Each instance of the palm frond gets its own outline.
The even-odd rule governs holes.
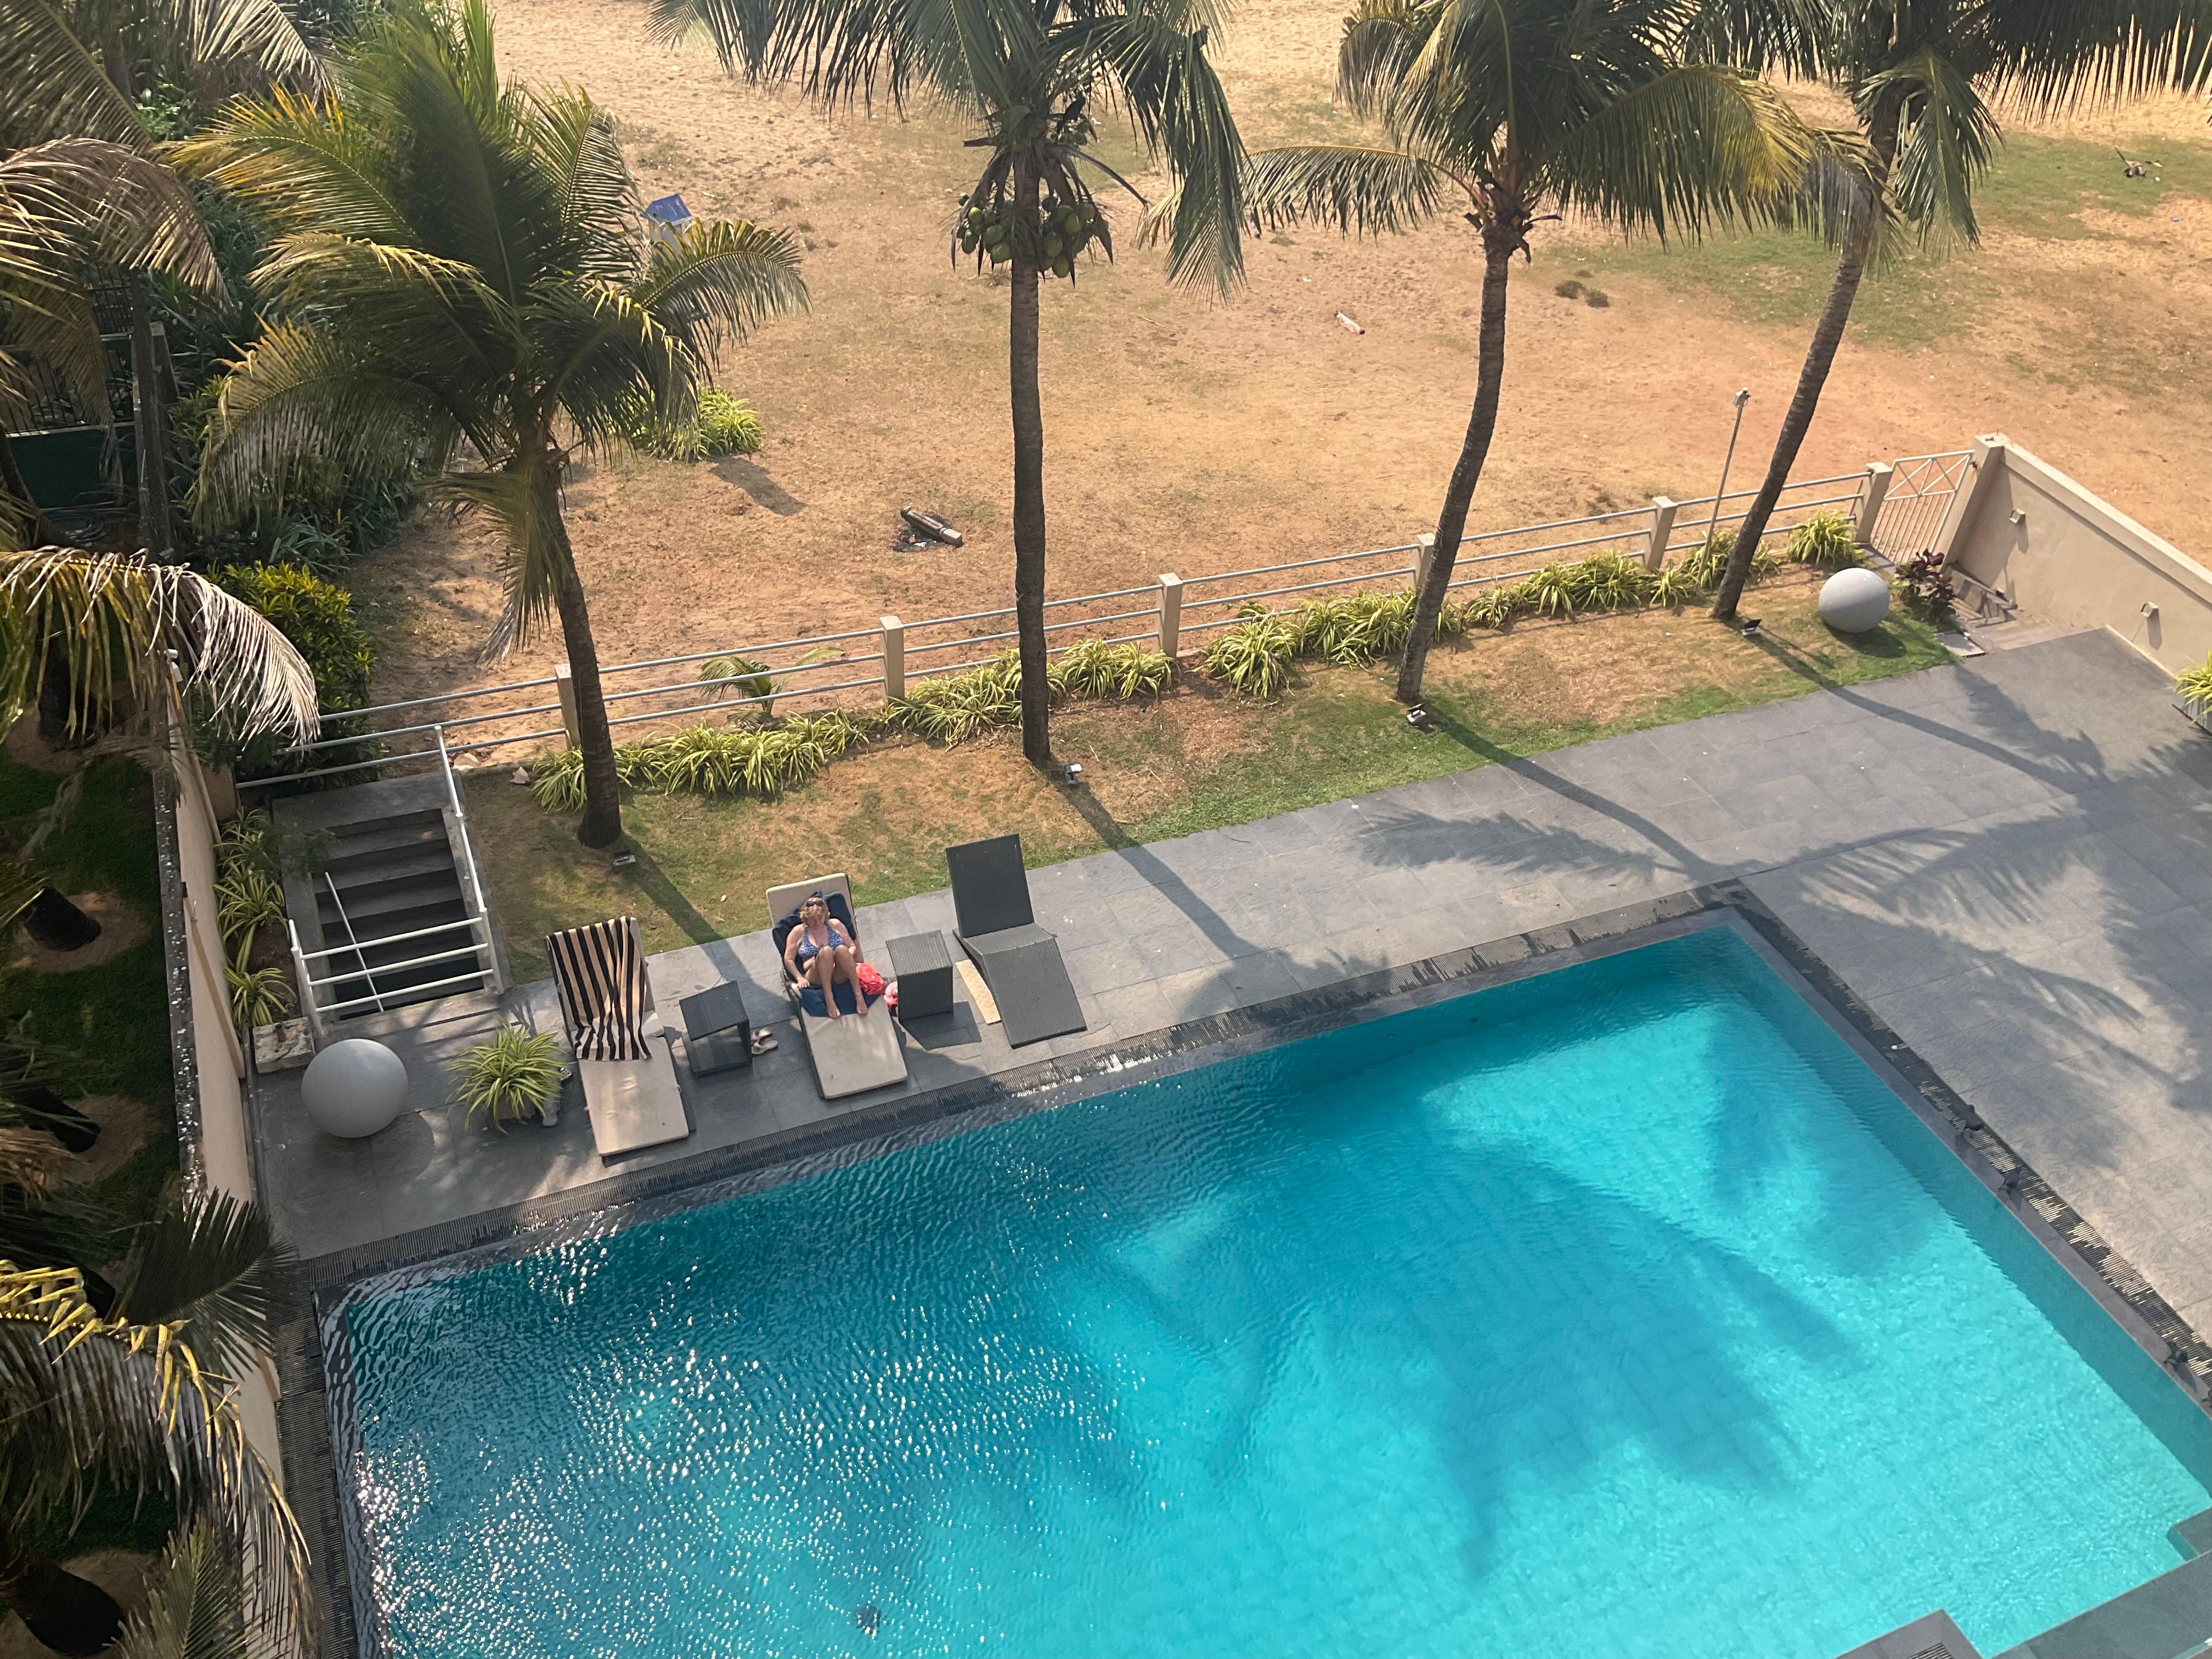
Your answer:
[[[139,1231],[118,1280],[112,1316],[135,1324],[174,1326],[206,1370],[235,1376],[272,1347],[274,1311],[295,1258],[289,1248],[274,1237],[269,1218],[257,1206],[212,1188],[161,1214]]]
[[[577,269],[587,276],[617,284],[633,281],[641,262],[638,233],[639,198],[611,118],[580,89],[565,88],[554,91],[531,91],[532,115],[523,136],[537,163],[554,184],[563,233],[578,254]]]
[[[1823,74],[1837,61],[1840,27],[1835,8],[1820,0],[1698,0],[1673,46],[1686,61],[1720,63],[1760,70],[1782,69],[1808,78]]]
[[[1244,185],[1244,200],[1255,224],[1264,228],[1291,223],[1327,222],[1353,234],[1386,234],[1412,229],[1471,195],[1465,181],[1436,164],[1400,150],[1352,146],[1318,145],[1278,148],[1257,152],[1249,158]]]
[[[1890,193],[1901,216],[1925,234],[1955,234],[1972,243],[1979,238],[1972,190],[1987,168],[1999,136],[1996,118],[1971,80],[1948,54],[1931,45],[1921,47],[1864,82],[1859,95],[1862,109],[1869,112],[1887,100],[1901,106],[1900,139],[1890,177]]]
[[[156,563],[147,559],[52,548],[0,555],[0,713],[12,720],[36,696],[50,652],[60,651],[70,668],[72,726],[81,729],[116,685],[125,686],[141,703],[171,697],[168,652],[178,653],[186,696],[203,696],[230,714],[242,734],[275,733],[304,744],[318,729],[313,673],[288,639],[257,611],[184,567]]]
[[[1141,9],[1076,20],[1054,33],[1054,47],[1060,63],[1069,67],[1094,63],[1109,74],[1120,90],[1120,101],[1149,152],[1164,161],[1176,185],[1176,200],[1165,230],[1170,276],[1179,283],[1207,281],[1225,294],[1242,276],[1243,146],[1218,76],[1205,54],[1205,30],[1188,32]]]
[[[1780,92],[1747,71],[1707,64],[1675,65],[1610,100],[1588,120],[1560,136],[1541,162],[1541,174],[1560,201],[1619,228],[1699,234],[1717,224],[1768,221],[1792,211],[1816,159],[1832,144],[1803,122]]]
[[[431,481],[427,490],[432,498],[465,511],[482,514],[499,526],[503,542],[500,570],[506,601],[487,647],[487,655],[500,656],[533,638],[553,614],[559,586],[570,568],[571,557],[556,495],[519,465],[474,472],[449,472]]]
[[[305,1541],[270,1471],[246,1440],[229,1383],[204,1370],[176,1327],[137,1325],[100,1316],[88,1302],[76,1270],[30,1268],[0,1261],[0,1395],[10,1407],[0,1423],[0,1502],[18,1518],[73,1508],[100,1482],[126,1492],[169,1495],[185,1520],[213,1528],[229,1556],[261,1564],[264,1589],[253,1618],[283,1652],[304,1653],[310,1646],[313,1621]]]
[[[158,270],[205,294],[220,295],[223,283],[196,205],[180,182],[166,167],[125,146],[94,138],[74,137],[50,141],[0,157],[0,280],[13,303],[22,303],[25,293],[51,284],[82,289],[94,259],[134,270]]]
[[[2206,0],[2007,0],[1968,9],[1960,47],[1972,53],[1972,70],[2000,96],[2042,110],[2064,109],[2086,100],[2099,102],[2139,98],[2165,88],[2198,92],[2212,83],[2212,4]]]
[[[0,1185],[14,1188],[33,1200],[44,1197],[53,1187],[67,1165],[69,1152],[52,1134],[34,1127],[0,1126]],[[0,861],[0,937],[4,937],[9,921],[8,906],[11,892],[29,885],[23,907],[43,889],[44,884],[33,875],[26,884],[21,866]]]
[[[131,1617],[115,1650],[116,1659],[253,1659],[256,1644],[249,1626],[244,1578],[239,1562],[213,1528],[203,1524],[182,1529],[171,1540],[146,1607]]]
[[[309,465],[367,477],[404,477],[417,464],[442,465],[463,434],[463,415],[481,416],[448,405],[437,387],[390,374],[366,352],[331,329],[278,323],[269,327],[226,377],[208,427],[194,508],[196,518],[207,526],[230,522],[250,510],[259,488],[284,481]]]
[[[709,356],[727,338],[741,339],[769,320],[807,312],[811,299],[800,270],[799,246],[791,234],[744,221],[720,221],[694,224],[674,240],[655,242],[643,277],[630,292],[630,299],[696,355]]]
[[[1345,20],[1339,49],[1336,96],[1358,114],[1372,117],[1382,114],[1409,66],[1419,54],[1431,20],[1424,16],[1418,0],[1362,0]]]
[[[412,246],[417,239],[395,185],[391,155],[370,125],[350,119],[337,100],[307,98],[279,88],[260,99],[234,100],[204,133],[172,146],[167,153],[185,175],[207,179],[248,204],[279,229],[340,236],[396,246]]]
[[[63,10],[50,0],[0,0],[0,84],[8,88],[8,97],[0,111],[0,147],[18,148],[67,137],[89,137],[133,148],[143,145],[146,136],[132,106],[106,75],[97,56],[71,31]]]
[[[155,9],[170,14],[166,19],[194,65],[204,72],[210,69],[247,70],[312,89],[320,89],[327,80],[323,59],[301,35],[289,12],[276,0],[166,0]]]

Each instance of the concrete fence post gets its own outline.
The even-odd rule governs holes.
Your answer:
[[[1893,480],[1894,469],[1889,463],[1875,462],[1868,465],[1857,500],[1852,510],[1854,539],[1863,547],[1872,547],[1880,513]]]
[[[563,726],[568,748],[573,750],[580,749],[580,723],[576,695],[570,665],[563,662],[556,665],[554,671]]]
[[[884,694],[887,702],[896,702],[903,697],[905,690],[904,657],[904,623],[896,615],[885,615],[881,617]]]
[[[1425,586],[1436,550],[1436,538],[1433,532],[1424,532],[1416,535],[1416,556],[1413,580],[1413,591],[1418,595]]]
[[[1664,565],[1679,506],[1675,501],[1662,495],[1651,498],[1651,517],[1644,557],[1644,565],[1648,571],[1658,572]]]
[[[1183,582],[1180,576],[1173,573],[1163,573],[1158,577],[1158,649],[1173,662],[1178,656],[1180,622]]]
[[[1967,527],[1972,524],[1984,499],[1988,496],[2006,462],[2007,440],[2002,434],[1985,434],[1975,440],[1966,474],[1950,501],[1931,547],[1943,565],[1949,566]]]

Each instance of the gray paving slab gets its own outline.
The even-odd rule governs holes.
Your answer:
[[[1030,872],[1038,916],[1059,934],[1091,1029],[1018,1053],[965,1007],[940,1030],[906,1034],[912,1089],[933,1089],[1458,948],[1557,925],[1620,904],[1739,877],[1942,1073],[2177,1306],[2212,1312],[2212,1108],[2205,1078],[2212,1014],[2212,741],[2173,712],[2160,675],[2110,636],[2081,633],[1909,677],[1656,729]],[[490,1006],[460,1002],[404,1023],[393,1038],[410,1063],[409,1114],[365,1146],[331,1142],[304,1124],[293,1073],[262,1081],[257,1151],[278,1224],[311,1256],[607,1180],[576,1101],[556,1127],[491,1133],[466,1127],[447,1101],[443,1062],[495,1017]],[[695,944],[651,960],[660,1001],[731,978],[783,1045],[750,1069],[684,1084],[696,1133],[620,1166],[659,1168],[884,1099],[822,1103],[787,1015],[766,933]],[[953,925],[950,894],[939,890],[860,910],[863,941]],[[514,993],[509,1011],[548,1018],[543,985]]]

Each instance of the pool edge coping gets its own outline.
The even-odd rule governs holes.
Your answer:
[[[356,1503],[340,1479],[339,1458],[360,1453],[345,1349],[345,1310],[361,1297],[651,1220],[1076,1101],[1721,926],[1736,932],[2203,1413],[2212,1417],[2212,1349],[2146,1279],[1741,879],[1729,879],[1465,947],[896,1100],[562,1194],[325,1255],[301,1264],[277,1354],[284,1485],[311,1541],[311,1577],[329,1621],[327,1650],[386,1659],[386,1650],[368,1589],[369,1559]]]

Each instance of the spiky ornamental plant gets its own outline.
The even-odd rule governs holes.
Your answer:
[[[1893,230],[1935,240],[1978,240],[1972,196],[2002,136],[1992,99],[2031,111],[2063,110],[2084,101],[2212,85],[2212,0],[1700,0],[1686,39],[1691,52],[1824,77],[1852,101],[1866,140],[1856,164],[1838,169],[1825,182],[1838,263],[1760,488],[1741,524],[1738,543],[1715,592],[1713,615],[1732,619],[1756,553],[1813,420],[1863,276]]]
[[[1510,259],[1528,256],[1536,225],[1572,210],[1624,231],[1696,236],[1711,224],[1761,219],[1790,211],[1814,159],[1836,141],[1806,126],[1775,90],[1741,70],[1679,61],[1671,50],[1695,15],[1690,0],[1363,0],[1346,21],[1339,56],[1339,96],[1355,111],[1380,123],[1387,143],[1370,146],[1293,146],[1251,156],[1246,197],[1260,224],[1325,222],[1358,234],[1401,231],[1457,210],[1478,234],[1483,261],[1477,389],[1464,440],[1437,517],[1435,546],[1404,647],[1395,695],[1414,702],[1497,422],[1503,386]]]
[[[948,102],[980,130],[969,143],[988,153],[952,230],[953,248],[1009,270],[1009,377],[1012,433],[1016,608],[1024,753],[1038,766],[1049,763],[1049,677],[1043,618],[1047,545],[1038,334],[1041,276],[1049,272],[1073,277],[1077,252],[1092,245],[1110,254],[1110,231],[1094,197],[1091,176],[1121,178],[1091,153],[1091,110],[1113,107],[1127,117],[1145,148],[1180,182],[1164,229],[1172,279],[1231,286],[1241,274],[1241,140],[1204,46],[1218,12],[1208,0],[653,0],[656,28],[672,40],[703,30],[726,64],[757,81],[796,84],[836,108],[884,94],[900,106],[923,97]]]
[[[281,301],[290,320],[271,327],[227,376],[209,432],[197,511],[209,523],[238,516],[262,487],[311,465],[387,478],[425,466],[432,495],[489,519],[502,533],[507,605],[490,647],[502,652],[557,618],[576,693],[585,801],[579,839],[602,847],[620,835],[618,779],[588,608],[565,526],[561,486],[572,452],[623,443],[642,410],[672,427],[690,425],[716,347],[808,303],[787,234],[739,220],[697,223],[671,241],[649,240],[611,120],[579,89],[540,90],[499,80],[490,19],[483,0],[401,0],[333,70],[334,93],[323,101],[279,94],[232,104],[207,133],[179,147],[179,164],[240,197],[280,231],[255,285]]]

